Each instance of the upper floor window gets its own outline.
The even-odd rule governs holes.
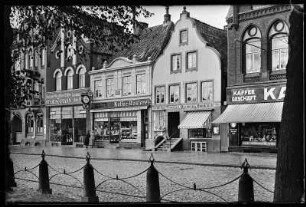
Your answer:
[[[35,57],[35,61],[34,66],[37,67],[38,67],[39,63],[39,54],[38,50],[35,50],[35,55],[34,53]]]
[[[34,53],[32,48],[29,49],[30,65],[30,69],[31,67],[33,70],[34,60]]]
[[[197,83],[187,83],[186,86],[186,100],[187,104],[189,102],[196,102],[198,99],[198,88]]]
[[[106,96],[109,97],[115,96],[114,95],[114,90],[115,92],[114,87],[114,81],[111,77],[111,79],[107,79],[106,82]]]
[[[172,55],[171,58],[171,72],[180,72],[181,70],[181,55],[179,54],[174,54],[176,55]]]
[[[180,32],[180,44],[182,44],[186,43],[187,45],[188,41],[188,35],[187,30],[183,30],[181,31]]]
[[[85,68],[81,68],[79,71],[79,88],[84,88],[85,86],[85,72],[86,72]]]
[[[281,21],[276,21],[278,22],[274,23],[270,30],[269,34],[271,51],[270,50],[271,56],[271,61],[272,71],[274,71],[286,69],[286,67],[288,60],[288,28],[285,24],[285,23]]]
[[[46,50],[47,49],[43,48],[41,50],[41,65],[42,67],[45,66],[46,54]]]
[[[186,60],[187,64],[187,70],[196,69],[197,67],[197,52],[193,51],[195,52],[188,52],[187,55],[187,62]]]
[[[136,89],[137,94],[145,94],[146,92],[146,87],[145,74],[138,74],[140,75],[136,75]]]
[[[179,103],[180,101],[180,89],[179,85],[172,85],[170,86],[169,87],[169,103]]]
[[[43,133],[43,115],[41,114],[37,116],[37,124],[36,131],[39,133]]]
[[[246,74],[260,72],[261,66],[261,35],[259,30],[257,27],[251,26],[246,32],[243,39],[244,43],[245,64],[245,70]]]
[[[27,132],[29,133],[33,133],[34,131],[34,116],[31,114],[27,114],[26,117]]]
[[[155,92],[155,100],[156,104],[160,104],[165,103],[165,87],[163,86],[158,86],[160,87],[156,87]]]
[[[55,82],[56,87],[56,91],[60,91],[61,89],[61,81],[62,75],[60,71],[58,71],[55,76],[56,80],[56,84]]]
[[[213,82],[211,81],[203,81],[201,84],[201,100],[204,101],[213,101]]]
[[[123,83],[123,87],[122,85],[123,89],[123,94],[124,96],[131,95],[132,90],[131,87],[131,76],[125,76],[122,81]]]
[[[102,80],[95,80],[94,83],[94,96],[97,97],[102,97]]]
[[[73,89],[73,71],[70,69],[67,73],[67,89]]]

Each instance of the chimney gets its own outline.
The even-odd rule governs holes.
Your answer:
[[[144,22],[135,22],[134,30],[134,34],[136,35],[140,35],[143,30],[147,28],[148,28],[148,24]]]
[[[166,11],[166,14],[164,16],[164,23],[163,21],[164,24],[171,21],[171,15],[169,13],[169,6],[167,6],[165,7]]]
[[[239,24],[238,23],[238,16],[239,10],[238,5],[234,5],[233,8],[233,22],[231,26],[232,27],[233,27],[237,30]]]
[[[182,18],[182,16],[185,16],[185,18],[188,17],[190,17],[190,13],[186,11],[186,6],[184,6],[183,9],[182,13],[180,14],[180,18]]]

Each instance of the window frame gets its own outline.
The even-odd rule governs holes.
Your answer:
[[[57,71],[55,75],[55,90],[57,91],[61,91],[62,89],[62,73],[59,71]]]
[[[132,95],[132,81],[131,83],[132,78],[131,77],[133,76],[129,75],[126,75],[122,77],[122,96],[128,96]],[[125,92],[126,92],[125,89],[126,89],[125,85],[129,86],[126,88],[130,89],[128,90],[126,95]],[[125,81],[125,79],[129,80],[129,81],[125,83],[124,79]]]
[[[107,78],[106,81],[106,97],[110,98],[111,97],[115,96],[114,82],[114,78]],[[112,84],[108,84],[109,79],[110,80],[112,80],[111,83]]]
[[[180,100],[181,98],[181,89],[180,85],[182,84],[178,83],[171,83],[173,84],[169,84],[168,87],[168,103],[171,104],[178,104],[182,101]],[[171,87],[176,87],[174,86],[178,86],[178,93],[179,97],[178,98],[178,102],[171,102],[171,93],[170,95],[171,91]]]
[[[186,66],[186,72],[191,71],[197,71],[198,69],[198,51],[196,50],[192,50],[194,51],[190,51],[186,52],[186,58],[185,56],[186,60],[185,62]],[[192,54],[195,53],[195,59],[196,57],[195,63],[195,67],[193,67],[189,68],[188,65],[189,61],[188,63],[188,55],[191,54]]]
[[[85,80],[86,69],[82,67],[78,72],[78,80],[79,88],[84,88],[86,87]]]
[[[262,70],[262,66],[261,49],[257,47],[261,47],[262,43],[261,45],[261,39],[259,38],[251,38],[244,41],[244,70],[246,75],[253,74],[259,74]],[[258,40],[258,41],[260,44],[259,46],[255,47],[256,48],[258,49],[258,52],[251,52],[247,53],[247,48],[248,46],[253,47],[255,46],[250,45],[254,40]],[[247,65],[247,55],[251,55],[251,61],[252,69],[251,71],[253,72],[248,72]],[[256,54],[259,54],[259,66],[258,70],[255,71],[254,69],[255,57]]]
[[[177,73],[181,73],[182,71],[182,53],[174,53],[170,55],[170,68],[171,66],[170,70],[170,74]],[[173,70],[173,58],[174,56],[178,56],[180,57],[179,61],[180,59],[180,64],[178,69],[177,70]]]
[[[214,100],[214,80],[212,79],[208,80],[206,80],[200,81],[200,102],[213,102]],[[207,82],[211,82],[212,84],[212,100],[203,100],[203,86],[202,88],[203,83],[204,83]]]
[[[200,100],[198,100],[199,96],[198,91],[199,90],[198,86],[198,82],[197,81],[193,81],[191,82],[186,82],[185,85],[185,103],[196,103]],[[187,89],[187,85],[189,85],[190,84],[196,84],[197,88],[197,89],[196,92],[197,90],[196,96],[197,94],[196,98],[196,101],[188,101],[187,96],[188,90]]]
[[[99,98],[102,97],[102,79],[97,79],[99,80],[95,80],[93,81],[94,91],[94,96],[95,98]],[[98,91],[98,96],[96,95],[96,91]],[[99,85],[95,83],[98,83],[99,81],[100,83]]]
[[[179,32],[179,44],[180,46],[184,45],[188,45],[188,30],[186,27],[185,29],[181,29]],[[186,41],[183,42],[182,40],[182,36],[183,32],[186,32]]]
[[[67,82],[66,83],[67,90],[69,90],[73,89],[73,79],[74,73],[72,69],[69,69],[66,74],[66,78]]]
[[[154,91],[154,96],[155,94],[154,99],[155,104],[165,104],[166,102],[166,85],[157,85],[159,86],[155,86]],[[164,88],[164,98],[163,102],[157,102],[157,88]]]
[[[144,73],[140,73],[142,74],[136,74],[136,95],[143,95],[147,93],[146,80],[146,74]],[[138,93],[138,88],[140,85],[141,93]],[[142,77],[141,80],[143,81],[138,81],[138,77]]]

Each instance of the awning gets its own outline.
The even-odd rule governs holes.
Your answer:
[[[248,104],[228,105],[224,112],[215,120],[211,123],[236,123],[259,122],[280,122],[281,120],[282,110],[283,106],[283,102],[276,102],[272,103],[266,103]]]
[[[210,123],[210,119],[211,111],[203,111],[199,112],[187,112],[187,114],[183,121],[182,121],[178,127],[179,128],[184,129],[201,128],[205,128],[209,127]]]

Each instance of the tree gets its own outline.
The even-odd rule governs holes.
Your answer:
[[[275,185],[274,202],[295,202],[293,203],[301,202],[302,197],[305,192],[303,179],[305,179],[304,162],[304,158],[305,154],[304,149],[305,141],[305,137],[303,133],[303,99],[304,95],[303,88],[303,74],[305,74],[303,62],[304,55],[303,52],[303,13],[304,9],[294,4],[290,17],[289,47],[290,51],[287,67],[287,83],[286,96],[284,102],[278,149],[277,160]]]

